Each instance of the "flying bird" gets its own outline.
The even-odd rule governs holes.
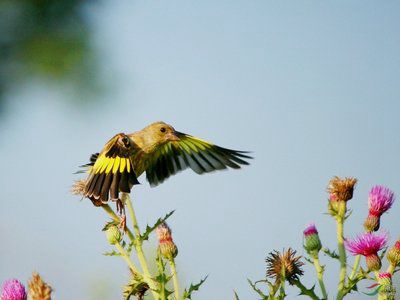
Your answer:
[[[145,171],[147,180],[151,186],[157,186],[169,177],[186,168],[190,168],[198,174],[207,173],[228,168],[239,169],[241,165],[248,165],[247,159],[251,159],[247,151],[240,151],[223,148],[187,134],[176,131],[172,126],[162,122],[156,122],[139,131],[129,134],[119,133],[109,140],[100,153],[91,154],[90,163],[80,167],[87,168],[88,175],[83,188],[83,195],[88,198],[97,206],[107,203],[109,199],[115,201],[119,200],[119,192],[129,193],[134,184],[139,184],[137,178]]]

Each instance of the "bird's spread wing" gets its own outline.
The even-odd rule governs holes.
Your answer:
[[[150,154],[148,158],[146,172],[146,177],[152,187],[161,183],[167,178],[176,173],[189,167],[198,174],[201,174],[224,169],[228,167],[235,169],[239,169],[241,165],[246,165],[250,164],[244,160],[253,158],[248,156],[246,151],[240,151],[223,148],[183,133],[175,132],[179,139],[178,141],[171,141],[158,146],[154,153]]]
[[[119,191],[129,193],[133,185],[139,183],[133,168],[131,157],[135,146],[131,139],[124,134],[117,134],[107,143],[102,152],[98,155],[95,154],[91,156],[91,163],[88,164],[90,173],[85,186],[85,196],[91,199],[95,205],[100,205],[107,202],[109,197],[113,200],[118,200]]]

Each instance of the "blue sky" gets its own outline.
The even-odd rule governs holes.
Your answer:
[[[332,175],[353,176],[359,179],[354,199],[350,203],[353,213],[346,230],[350,237],[361,231],[363,220],[367,213],[367,194],[373,184],[384,184],[399,193],[399,89],[400,65],[399,4],[394,1],[359,1],[327,3],[310,1],[282,2],[258,1],[189,1],[147,2],[119,1],[88,6],[85,11],[90,16],[106,91],[97,104],[90,106],[69,106],[63,99],[76,96],[68,90],[35,81],[8,95],[12,102],[9,115],[0,125],[4,142],[0,146],[3,170],[1,175],[3,208],[0,212],[0,232],[4,246],[0,250],[0,282],[9,277],[28,278],[32,270],[37,270],[55,287],[57,299],[117,299],[121,285],[127,281],[127,270],[121,259],[101,256],[109,248],[101,231],[107,215],[86,201],[69,195],[69,187],[77,175],[72,174],[80,164],[85,163],[90,153],[100,150],[104,143],[116,132],[133,132],[156,120],[169,121],[177,130],[192,134],[226,147],[254,151],[252,165],[239,171],[230,171],[201,176],[185,171],[152,190],[142,177],[142,185],[132,191],[140,223],[144,226],[170,210],[177,209],[169,223],[179,248],[178,267],[183,283],[188,284],[209,274],[209,278],[195,299],[232,299],[232,290],[236,289],[242,299],[256,299],[245,279],[260,279],[265,273],[264,257],[272,250],[292,246],[302,254],[301,232],[309,222],[316,222],[325,245],[335,247],[334,221],[326,215],[326,186]],[[390,231],[392,240],[399,236],[398,203],[384,219],[382,226]],[[328,263],[328,286],[333,295],[337,267]],[[312,269],[307,268],[306,282],[311,284]],[[104,289],[99,298],[92,291],[100,286]]]

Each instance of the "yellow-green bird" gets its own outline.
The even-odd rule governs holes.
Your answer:
[[[146,171],[146,177],[151,186],[156,186],[172,175],[189,167],[198,174],[206,173],[227,168],[239,169],[241,165],[250,164],[244,159],[251,159],[247,151],[240,151],[223,148],[187,134],[176,131],[172,126],[162,122],[156,122],[139,131],[129,134],[119,133],[109,140],[100,153],[96,153],[91,156],[89,164],[82,166],[88,168],[89,174],[83,190],[84,196],[88,198],[97,206],[107,203],[109,199],[116,201],[119,197],[119,192],[130,193],[132,186],[139,183],[137,177]]]

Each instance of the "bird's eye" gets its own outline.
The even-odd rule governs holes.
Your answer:
[[[161,127],[160,130],[160,132],[165,133],[166,132],[166,128],[165,127]]]

